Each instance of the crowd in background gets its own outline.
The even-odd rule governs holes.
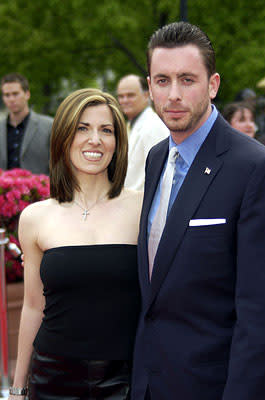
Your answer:
[[[34,173],[39,173],[49,174],[49,142],[53,118],[33,112],[29,107],[30,91],[28,79],[17,73],[11,73],[1,78],[1,85],[2,101],[6,109],[0,120],[0,168],[4,169],[21,168],[27,169]],[[152,106],[152,102],[149,96],[147,82],[145,78],[141,76],[131,74],[123,77],[117,83],[116,95],[127,122],[127,128],[129,144],[129,162],[125,185],[136,190],[144,190],[144,167],[146,158],[151,147],[168,136],[169,132],[165,125],[157,116]],[[257,95],[253,89],[245,88],[236,95],[233,102],[225,104],[219,108],[225,119],[236,129],[265,144],[265,97]]]

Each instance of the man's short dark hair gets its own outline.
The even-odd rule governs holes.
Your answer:
[[[215,55],[214,49],[208,36],[198,27],[189,23],[185,22],[176,22],[165,26],[159,29],[152,35],[148,44],[147,51],[147,63],[149,74],[150,76],[150,69],[152,54],[155,48],[161,47],[164,48],[171,48],[180,47],[188,45],[193,45],[197,47],[200,51],[202,55],[205,66],[209,77],[216,72]]]
[[[27,79],[22,75],[18,73],[10,73],[2,77],[1,82],[1,88],[6,83],[13,83],[15,82],[20,83],[22,88],[24,92],[29,91],[29,83]]]
[[[145,92],[149,90],[148,86],[147,79],[141,76],[139,76],[139,80],[140,86],[143,92]]]

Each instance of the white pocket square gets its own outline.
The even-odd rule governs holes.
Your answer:
[[[198,219],[190,220],[189,222],[189,226],[202,226],[213,225],[224,224],[226,223],[226,219],[224,218],[216,218],[214,219]]]

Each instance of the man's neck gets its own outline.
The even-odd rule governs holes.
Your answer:
[[[132,125],[140,115],[145,111],[148,106],[148,105],[142,109],[139,113],[132,118],[130,120],[128,117],[128,120]]]
[[[29,108],[27,107],[21,111],[17,113],[9,113],[9,121],[10,125],[14,126],[15,127],[21,123],[29,113]]]

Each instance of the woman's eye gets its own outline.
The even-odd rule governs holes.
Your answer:
[[[113,132],[111,129],[107,128],[103,128],[103,132],[108,134],[112,134]]]
[[[85,131],[88,129],[84,126],[79,126],[77,130],[80,131]]]

